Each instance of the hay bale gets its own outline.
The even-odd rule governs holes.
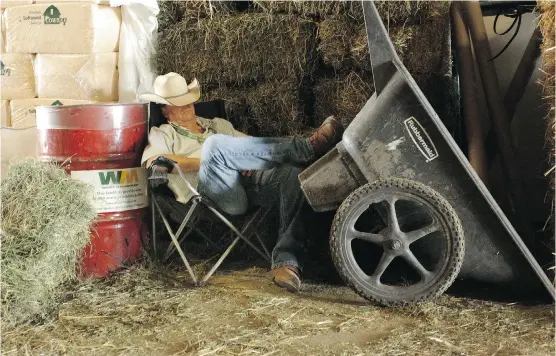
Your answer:
[[[319,23],[318,28],[318,33],[319,43],[317,49],[321,57],[324,64],[338,70],[342,67],[350,66],[351,60],[351,50],[353,47],[353,40],[357,32],[358,26],[342,17],[340,18],[332,18],[326,19]]]
[[[449,17],[441,18],[440,17],[423,24],[390,28],[389,33],[392,42],[400,58],[412,74],[451,74],[451,53],[450,22]],[[355,68],[359,70],[371,70],[371,65],[366,32],[364,25],[357,25],[343,18],[333,18],[322,21],[319,25],[319,52],[323,59],[323,63],[332,67],[337,70],[341,68]]]
[[[555,99],[555,55],[556,51],[555,36],[555,28],[556,4],[551,1],[538,1],[538,7],[541,14],[538,26],[543,36],[541,48],[542,54],[542,70],[544,74],[541,80],[541,84],[543,87],[543,93],[546,99],[550,109],[548,117],[547,128],[547,141],[549,149],[549,164],[552,169],[555,165],[555,154],[554,150],[555,144],[556,132],[555,115],[556,117]],[[550,179],[552,190],[554,193],[555,170],[553,169],[550,174]]]
[[[295,81],[281,80],[262,82],[257,85],[241,88],[231,86],[227,87],[223,86],[207,90],[204,95],[206,100],[222,99],[226,101],[226,111],[229,119],[238,130],[254,136],[288,136],[297,135],[305,123],[303,112],[303,104],[299,93],[300,89]]]
[[[317,79],[314,89],[314,94],[315,126],[319,126],[327,116],[333,115],[347,126],[354,118],[374,92],[374,87],[371,73],[365,72],[351,72],[346,75],[339,75],[335,77],[325,77]]]
[[[246,99],[245,90],[240,88],[222,86],[220,87],[210,88],[202,90],[202,100],[207,101],[221,99],[225,101],[225,106],[227,118],[234,126],[239,131],[247,133],[250,125],[247,119],[248,115],[248,109]]]
[[[339,74],[335,76],[322,77],[317,79],[314,89],[315,102],[314,106],[315,112],[315,126],[320,125],[324,119],[330,115],[336,116],[346,126],[352,121],[374,92],[373,78],[370,72],[359,72],[353,71],[346,74]],[[427,98],[446,126],[457,140],[460,136],[459,90],[457,80],[448,76],[438,75],[421,75],[414,78]]]
[[[322,19],[341,15],[345,16],[350,20],[363,24],[363,13],[360,1],[341,0],[331,1],[302,1],[298,0],[288,1],[253,0],[255,10],[257,10],[269,13],[276,13],[295,14],[306,18],[317,19]],[[375,1],[377,9],[386,26],[401,24],[409,24],[418,23],[437,16],[445,16],[449,13],[450,1],[405,1]]]
[[[547,235],[546,244],[550,251],[554,251],[555,247],[555,240],[554,236],[555,224],[554,214],[555,196],[556,172],[556,156],[555,151],[556,137],[555,72],[555,55],[556,51],[555,36],[555,28],[556,4],[552,1],[538,1],[537,6],[541,15],[538,25],[543,37],[541,48],[542,56],[542,69],[543,75],[539,82],[543,88],[543,94],[546,99],[549,109],[547,120],[546,141],[548,161],[549,168],[545,174],[548,178],[550,183],[550,191],[548,194],[551,199],[551,203],[553,208],[546,227]],[[555,269],[553,268],[550,273],[554,275]]]
[[[170,26],[183,21],[189,21],[194,22],[204,18],[210,18],[217,14],[226,14],[231,12],[235,9],[234,2],[228,1],[191,0],[180,0],[176,1],[158,1],[160,11],[157,17],[159,27],[159,32],[162,32]]]
[[[40,321],[46,318],[53,312],[60,301],[63,291],[62,284],[76,279],[76,265],[81,252],[90,240],[89,226],[96,215],[88,198],[88,188],[81,183],[73,180],[61,169],[52,165],[46,165],[34,160],[30,159],[13,164],[0,186],[2,206],[1,243],[2,272],[1,281],[2,311],[2,325],[9,326]]]
[[[295,136],[299,134],[302,127],[306,122],[304,118],[302,105],[299,94],[299,88],[295,82],[285,80],[266,82],[252,88],[247,92],[246,100],[249,110],[249,116],[255,132],[262,136]]]
[[[158,64],[159,72],[177,72],[187,77],[195,76],[204,84],[221,84],[232,83],[236,85],[245,84],[268,78],[294,78],[299,82],[306,76],[311,74],[315,65],[315,40],[316,26],[312,22],[298,19],[294,16],[272,16],[265,14],[241,14],[230,16],[216,16],[212,19],[201,19],[194,26],[186,20],[170,26],[159,41]]]
[[[336,1],[305,1],[301,0],[285,1],[277,1],[255,0],[253,2],[255,10],[257,10],[272,14],[293,14],[307,18],[323,18],[329,16],[336,16],[342,14],[354,16],[360,19],[362,18],[362,10],[360,2],[340,0]]]

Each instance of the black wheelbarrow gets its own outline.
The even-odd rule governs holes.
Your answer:
[[[345,131],[342,141],[330,152],[299,175],[301,186],[310,205],[317,212],[337,210],[331,229],[330,246],[333,259],[339,273],[349,286],[366,299],[385,305],[395,305],[425,301],[441,295],[457,278],[540,291],[545,287],[554,299],[554,287],[463,154],[422,92],[397,55],[374,4],[362,0],[376,91]]]

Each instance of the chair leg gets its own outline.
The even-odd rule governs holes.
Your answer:
[[[179,227],[175,235],[177,239],[181,237],[180,236],[187,225],[187,224],[191,218],[197,206],[197,201],[193,201],[192,206],[189,208],[188,212]],[[164,261],[169,257],[176,247],[172,244],[171,243],[166,251]],[[183,241],[183,239],[188,236],[187,235],[182,238],[177,242],[181,245]]]
[[[267,248],[265,242],[264,244],[263,240],[260,235],[256,230],[254,233],[259,243],[262,247],[267,256],[267,257],[271,259],[271,255]]]
[[[206,275],[202,279],[199,283],[200,286],[204,286],[208,280],[214,273],[218,269],[225,259],[231,252],[240,239],[244,240],[247,244],[260,254],[266,260],[270,262],[270,257],[267,251],[267,256],[262,252],[246,238],[244,234],[251,229],[252,225],[256,223],[258,219],[261,215],[261,210],[257,211],[244,225],[241,232],[237,230],[237,229],[234,225],[215,209],[207,205],[207,207],[227,225],[237,236]]]
[[[175,249],[175,247],[172,242],[172,244],[169,245],[162,259],[162,262],[166,262],[170,256],[171,256]],[[193,229],[189,228],[180,238],[179,236],[178,242],[180,246],[184,241],[193,231]],[[176,237],[178,236],[176,233]]]
[[[258,253],[266,260],[270,263],[270,260],[267,255],[263,252],[248,239],[244,235],[244,234],[237,229],[228,219],[215,209],[209,205],[205,205],[222,221],[238,236],[246,243]],[[247,231],[256,220],[256,219],[259,214],[260,210],[253,215],[253,216],[244,226],[243,231]]]
[[[192,269],[175,236],[172,231],[172,230],[166,218],[162,213],[162,211],[157,201],[155,200],[155,204],[160,214],[168,232],[179,254],[189,273],[192,279],[194,284],[197,285],[197,279],[195,274]],[[194,207],[190,208],[193,209]],[[189,212],[188,215],[190,215]]]
[[[248,222],[245,223],[242,229],[241,234],[228,220],[223,220],[236,234],[237,236],[206,275],[202,279],[199,283],[200,286],[204,286],[208,280],[220,266],[228,255],[229,255],[235,246],[241,238],[247,242],[251,242],[246,239],[244,235],[251,227],[257,220],[257,218],[260,214],[260,211],[257,211],[251,218]]]
[[[240,238],[241,237],[237,236],[218,260],[202,279],[199,283],[198,285],[200,286],[204,286],[208,280],[220,266],[223,262],[224,260],[231,252],[240,239]]]
[[[259,226],[264,220],[270,212],[272,208],[265,208],[262,213],[260,217],[257,220],[254,233],[259,243],[270,260],[271,258],[271,254],[268,249],[266,245],[257,230]]]
[[[220,246],[216,243],[203,232],[199,230],[195,229],[196,233],[198,234],[210,244],[214,247],[214,248],[219,249]]]

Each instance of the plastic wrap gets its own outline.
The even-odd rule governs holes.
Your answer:
[[[121,12],[119,7],[102,6],[90,3],[49,3],[6,8],[4,15],[6,31],[6,52],[31,53],[72,54],[111,52],[118,52],[119,33],[121,25]]]
[[[0,100],[0,127],[8,127],[11,125],[10,110],[9,101],[7,100]]]
[[[35,75],[37,83],[37,90],[39,98],[60,98],[106,102],[118,101],[118,53],[80,54],[37,54],[35,66]]]
[[[120,35],[119,64],[119,94],[120,102],[137,102],[137,95],[151,90],[156,74],[154,59],[156,54],[156,37],[158,26],[157,17],[159,10],[156,0],[111,0],[111,6],[121,6],[122,20],[122,25]]]
[[[12,53],[4,53],[0,55],[0,68],[1,92],[0,96],[2,100],[23,99],[32,98],[36,97],[35,82],[33,67],[34,55],[30,54]]]
[[[0,151],[1,169],[0,173],[2,179],[7,173],[10,162],[16,159],[23,159],[29,157],[37,157],[37,131],[36,126],[24,129],[4,128],[0,128]]]
[[[49,4],[56,3],[54,4],[63,3],[73,2],[84,3],[91,3],[104,5],[108,5],[110,4],[110,0],[57,0],[53,2],[54,1],[44,0],[34,0],[33,3],[36,4],[43,4],[47,3]]]
[[[0,8],[3,8],[1,9],[17,6],[28,5],[33,3],[33,1],[31,0],[24,1],[18,0],[1,0],[0,3]]]
[[[0,53],[4,53],[5,51],[5,28],[3,19],[4,9],[0,10]]]
[[[35,107],[40,106],[52,106],[75,105],[90,104],[95,102],[91,101],[66,99],[22,99],[9,101],[9,109],[11,120],[11,124],[8,126],[15,128],[25,128],[35,126],[37,126],[36,117],[36,111]]]

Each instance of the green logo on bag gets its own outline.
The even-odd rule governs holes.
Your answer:
[[[44,18],[44,24],[63,24],[65,27],[68,18],[62,17],[61,18],[61,14],[59,10],[56,6],[52,5],[50,5],[45,11],[43,14]]]
[[[10,76],[11,74],[11,69],[5,67],[2,61],[0,61],[0,75],[3,76]]]
[[[50,105],[52,106],[63,106],[63,103],[61,101],[57,100]]]

